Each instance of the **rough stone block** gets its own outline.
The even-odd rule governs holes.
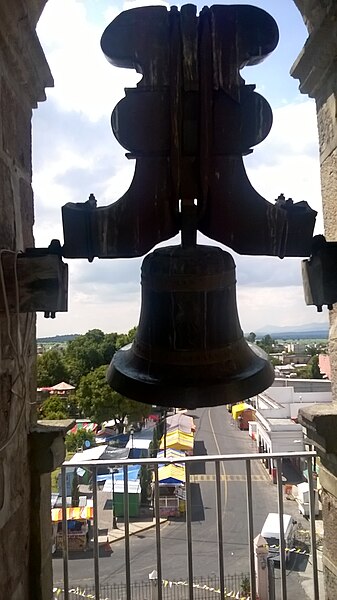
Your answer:
[[[326,597],[332,600],[337,598],[337,538],[335,533],[337,528],[337,498],[324,490],[322,494],[322,512],[324,523],[324,573]]]
[[[336,201],[337,193],[337,152],[335,149],[324,161],[321,166],[322,196],[325,231],[325,235],[328,241],[336,241],[337,223],[337,205]]]
[[[4,76],[1,79],[1,109],[3,149],[8,156],[15,160],[24,171],[31,174],[31,111],[24,107],[10,87]]]
[[[317,116],[318,122],[319,146],[321,163],[336,149],[337,143],[337,100],[336,93],[332,93],[318,108],[318,112]]]
[[[2,248],[13,249],[15,246],[15,232],[14,207],[13,188],[12,190],[11,174],[7,165],[0,157],[0,212],[1,216],[0,225],[0,232],[1,246]]]
[[[337,438],[336,434],[337,424],[337,405],[326,403],[328,404],[320,404],[310,405],[304,408],[299,408],[298,418],[298,422],[306,428],[308,437],[313,440],[321,456],[325,456],[327,454],[337,454]]]
[[[18,510],[12,512],[6,524],[2,527],[0,539],[0,554],[1,558],[0,565],[0,598],[5,600],[16,597],[19,598],[17,590],[21,586],[23,590],[27,586],[28,576],[28,558],[29,554],[28,550],[29,528],[29,503],[27,502],[22,504]],[[21,594],[22,600],[28,597],[23,593]]]
[[[31,185],[21,178],[19,183],[20,201],[21,214],[22,232],[23,241],[24,249],[29,247],[33,247],[34,243],[34,239],[32,230],[34,222],[34,215],[33,194]]]

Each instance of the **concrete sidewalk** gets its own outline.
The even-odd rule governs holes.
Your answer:
[[[112,529],[112,514],[111,505],[112,501],[111,494],[99,490],[97,499],[98,501],[98,515],[99,531],[98,540],[100,546],[109,545],[125,538],[125,526],[123,518],[117,520],[117,529]],[[138,535],[156,526],[156,522],[153,516],[153,511],[149,509],[144,509],[140,508],[140,516],[136,519],[131,519],[129,523],[129,536]],[[80,495],[86,495],[90,500],[92,497],[92,493],[89,486],[80,485]],[[166,518],[160,518],[160,526],[169,520]],[[93,538],[90,542],[93,543]]]
[[[118,522],[117,524],[118,528],[116,529],[109,528],[106,535],[99,535],[99,544],[106,543],[111,544],[115,542],[119,541],[125,538],[125,527],[124,522]],[[156,522],[155,519],[148,519],[140,521],[131,521],[129,524],[129,536],[138,535],[156,526]],[[160,525],[165,523],[169,520],[165,518],[160,518]]]

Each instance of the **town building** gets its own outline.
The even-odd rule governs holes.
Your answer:
[[[319,380],[296,380],[287,381],[287,385],[276,386],[279,381],[275,380],[274,385],[250,400],[251,404],[255,407],[255,420],[250,423],[250,435],[255,439],[259,452],[263,453],[300,451],[306,449],[306,436],[302,426],[298,421],[298,413],[299,409],[318,404],[332,404],[332,395],[330,382]],[[273,461],[266,459],[265,465],[274,482],[276,481],[276,473]],[[293,467],[300,473],[305,467],[300,460],[293,458],[292,463]],[[311,381],[311,390],[304,391]]]

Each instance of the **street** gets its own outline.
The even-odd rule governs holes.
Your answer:
[[[214,463],[205,463],[202,459],[192,466],[192,520],[193,574],[195,578],[219,575],[216,504]],[[222,499],[225,574],[249,573],[249,564],[245,470],[245,463],[236,461],[231,461],[221,465]],[[195,455],[203,455],[251,453],[257,451],[247,432],[240,431],[225,406],[209,408],[199,409],[193,413],[197,429],[195,439]],[[186,580],[188,572],[187,564],[186,523],[182,520],[171,520],[161,527],[162,577],[173,581]],[[264,521],[269,512],[277,512],[277,487],[273,485],[260,461],[252,461],[254,536],[260,532]],[[130,538],[131,570],[132,581],[147,581],[149,573],[156,568],[156,546],[155,529],[149,529],[141,534]],[[100,558],[100,580],[102,584],[119,583],[125,579],[124,542],[121,540],[112,544],[112,554]],[[69,573],[71,586],[93,585],[93,562],[91,553],[74,558],[70,554]],[[298,571],[304,569],[306,558],[294,555],[294,561],[288,574],[287,583],[294,593],[302,593],[302,598],[306,597],[298,582],[299,578]],[[53,561],[54,585],[62,587],[63,567],[62,558],[56,556]],[[298,521],[299,516],[294,502],[285,501],[284,511],[294,515]],[[275,576],[279,578],[279,571],[275,569]]]

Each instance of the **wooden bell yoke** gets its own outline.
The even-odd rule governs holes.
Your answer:
[[[242,5],[205,7],[198,16],[195,5],[185,5],[181,9],[153,6],[123,11],[104,31],[101,44],[105,56],[114,66],[134,69],[143,76],[136,88],[126,89],[125,96],[113,110],[111,122],[114,135],[136,163],[134,178],[127,192],[111,206],[97,207],[93,194],[86,203],[68,203],[63,208],[64,245],[63,256],[70,258],[113,258],[143,256],[157,245],[181,232],[181,245],[157,249],[145,258],[142,268],[142,304],[140,321],[135,341],[115,354],[108,372],[109,384],[126,396],[154,404],[194,407],[234,402],[260,392],[272,383],[273,372],[266,355],[245,341],[238,319],[235,292],[235,266],[231,255],[217,247],[197,245],[197,230],[241,254],[280,256],[309,256],[316,214],[305,202],[294,203],[281,195],[275,203],[268,202],[251,185],[246,174],[242,157],[267,136],[272,124],[272,111],[266,100],[255,91],[255,85],[246,85],[239,72],[242,68],[262,61],[278,44],[278,28],[273,18],[260,8]]]

